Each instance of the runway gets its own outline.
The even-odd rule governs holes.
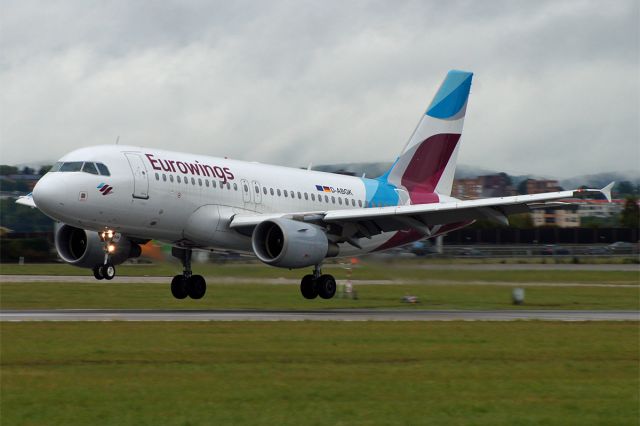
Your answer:
[[[33,321],[238,321],[512,321],[527,320],[550,321],[640,321],[640,311],[627,311],[531,310],[373,310],[367,309],[307,311],[209,310],[143,310],[68,309],[64,310],[0,310],[0,321],[14,322]]]

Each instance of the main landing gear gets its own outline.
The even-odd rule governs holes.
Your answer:
[[[105,250],[104,263],[101,265],[96,265],[93,269],[94,277],[98,280],[106,279],[107,280],[112,280],[116,274],[116,270],[114,265],[110,260],[110,255],[114,252],[116,247],[115,244],[121,236],[112,230],[106,230],[100,233],[100,238],[104,243],[104,252]]]
[[[313,274],[309,274],[304,276],[301,281],[300,288],[303,297],[307,299],[313,299],[319,296],[324,299],[329,299],[333,298],[336,292],[336,282],[334,276],[327,274],[322,274],[320,265],[316,265]]]
[[[183,267],[183,274],[174,276],[171,282],[171,291],[173,296],[177,299],[183,299],[188,296],[193,299],[200,299],[206,294],[206,280],[200,275],[192,275],[191,264],[191,260],[192,250],[173,247],[172,250],[172,255],[181,260]]]

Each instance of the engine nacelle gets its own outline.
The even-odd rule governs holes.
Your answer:
[[[104,243],[102,242],[98,233],[93,231],[89,231],[67,225],[62,225],[55,231],[55,243],[56,249],[59,255],[65,262],[75,266],[87,268],[93,268],[104,263]],[[116,248],[110,257],[110,261],[115,265],[120,264],[130,258],[139,257],[141,253],[141,247],[137,244],[122,236],[120,240],[115,244]]]
[[[274,266],[288,268],[300,268],[319,264],[323,259],[337,255],[338,251],[337,245],[328,241],[327,235],[321,227],[311,224],[284,218],[277,218],[262,222],[255,227],[252,237],[252,248],[258,259],[267,264]]]

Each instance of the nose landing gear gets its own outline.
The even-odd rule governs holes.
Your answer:
[[[177,299],[185,299],[187,296],[193,299],[200,299],[206,294],[206,280],[200,275],[193,275],[191,268],[191,260],[192,250],[173,247],[172,250],[172,255],[181,260],[183,267],[183,274],[174,276],[171,282],[171,294]]]
[[[115,243],[120,239],[120,235],[114,231],[109,229],[107,229],[100,233],[100,237],[104,244],[104,249],[105,253],[104,262],[102,265],[96,265],[93,269],[94,277],[99,280],[105,279],[108,280],[112,280],[116,274],[116,270],[114,265],[110,260],[110,255],[114,252],[116,247]]]
[[[334,276],[327,274],[322,274],[320,265],[315,265],[313,274],[306,275],[302,278],[300,288],[303,297],[307,299],[315,299],[318,295],[323,299],[329,299],[333,298],[336,292],[336,282]]]

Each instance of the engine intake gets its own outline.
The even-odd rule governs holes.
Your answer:
[[[104,243],[101,241],[98,233],[93,231],[89,231],[67,225],[62,225],[56,230],[55,237],[55,246],[59,255],[65,262],[78,267],[91,268],[104,263]],[[110,258],[111,262],[115,265],[119,264],[132,257],[140,257],[142,247],[126,238],[121,238]]]
[[[338,252],[338,248],[336,244],[329,242],[324,229],[315,225],[289,219],[278,218],[262,222],[255,227],[252,237],[252,248],[258,259],[267,264],[274,266],[288,268],[300,268],[319,264],[324,258],[336,256]]]

